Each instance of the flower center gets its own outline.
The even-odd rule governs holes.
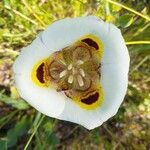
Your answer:
[[[86,44],[82,43],[76,43],[54,54],[52,57],[56,59],[50,63],[49,68],[49,74],[52,82],[57,83],[57,85],[55,84],[57,88],[58,91],[61,91],[69,89],[85,91],[86,90],[90,87],[91,83],[90,79],[89,81],[90,74],[87,73],[87,64],[90,64],[93,68],[95,67],[93,61],[91,53],[89,48]],[[95,70],[97,69],[96,67]],[[66,88],[63,87],[65,86]]]
[[[103,97],[103,93],[102,89],[100,85],[100,76],[101,78],[100,69],[100,61],[102,54],[102,44],[100,40],[96,37],[93,35],[88,35],[84,37],[75,42],[69,46],[62,49],[54,53],[38,66],[36,70],[36,76],[39,82],[44,83],[45,81],[44,79],[48,80],[50,85],[55,88],[58,92],[64,92],[66,95],[68,97],[78,104],[83,108],[88,109],[93,109],[100,105],[102,101]]]

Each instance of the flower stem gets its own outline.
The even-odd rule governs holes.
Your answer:
[[[147,57],[144,57],[142,61],[141,61],[131,70],[130,74],[132,74],[135,70],[139,70],[138,69],[143,63],[149,59],[149,56],[145,56]]]
[[[27,143],[24,148],[24,150],[28,150],[27,149],[31,141],[35,134],[42,122],[45,116],[43,114],[42,116],[37,124],[37,126],[35,126],[34,130]]]
[[[145,44],[150,44],[150,41],[129,41],[131,42],[126,42],[126,45],[132,45]]]
[[[105,0],[108,1],[108,2],[123,8],[141,17],[149,21],[150,21],[150,17],[144,15],[136,11],[135,10],[124,5],[119,3],[112,0]]]

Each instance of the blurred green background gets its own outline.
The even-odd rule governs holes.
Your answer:
[[[1,0],[0,3],[0,150],[4,150],[8,149],[13,150],[31,149],[38,150],[65,149],[70,150],[74,149],[99,150],[125,150],[146,150],[150,149],[150,86],[150,17],[150,0],[118,0],[114,1],[110,0]],[[15,88],[12,71],[12,65],[14,61],[19,54],[21,48],[31,43],[38,33],[54,21],[62,18],[69,17],[87,16],[88,15],[95,15],[108,22],[111,22],[120,28],[125,39],[131,58],[131,63],[129,75],[129,82],[128,91],[124,101],[116,115],[101,126],[91,131],[89,131],[79,125],[47,117],[42,115],[20,98]]]

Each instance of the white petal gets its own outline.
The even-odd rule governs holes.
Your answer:
[[[126,67],[129,68],[129,62],[130,60],[127,48],[125,44],[125,42],[123,38],[119,29],[112,24],[109,24],[108,31],[109,31],[105,38],[103,42],[104,42],[104,53],[102,61],[102,65],[116,64],[120,63],[118,64],[123,64],[125,68]]]
[[[81,17],[72,19],[70,18],[63,19],[55,22],[48,27],[41,35],[43,43],[45,43],[45,45],[51,49],[55,49],[56,50],[61,49],[69,45],[81,37],[87,34],[92,34],[96,35],[101,38],[102,41],[104,41],[109,29],[109,24],[105,23],[101,20],[99,20],[95,17],[90,16],[88,17]]]
[[[74,41],[83,36],[87,34],[93,34],[99,37],[102,41],[104,45],[104,53],[102,61],[102,77],[101,81],[104,92],[104,101],[101,107],[94,110],[85,110],[81,108],[76,104],[69,99],[66,101],[66,105],[64,111],[59,117],[59,119],[66,120],[80,124],[89,129],[92,129],[100,125],[112,116],[115,115],[124,97],[126,92],[128,79],[129,57],[127,49],[122,36],[119,29],[113,25],[102,21],[92,17],[80,17],[82,18],[70,19],[64,19],[54,23],[43,32],[42,37],[43,43],[49,47],[57,49],[60,49],[67,46]],[[55,41],[57,44],[56,46]]]
[[[129,58],[128,52],[123,38],[119,29],[113,25],[109,23],[107,23],[101,20],[94,16],[87,16],[89,17],[85,17],[73,18],[74,19],[68,18],[57,21],[52,24],[41,34],[41,38],[44,44],[50,49],[60,50],[65,47],[69,45],[81,37],[87,34],[93,34],[99,37],[103,43],[104,45],[104,54],[102,62],[104,64],[124,63],[129,65],[129,59],[127,62],[126,58],[130,59]]]
[[[104,67],[102,67],[102,77],[101,81],[104,92],[104,97],[103,104],[98,108],[94,110],[85,110],[80,107],[70,100],[68,99],[66,103],[65,108],[63,112],[58,118],[64,120],[75,122],[82,125],[88,129],[92,129],[99,126],[108,119],[113,116],[117,113],[118,109],[124,98],[126,92],[128,80],[128,69],[123,67],[124,66],[117,64],[119,65],[108,65]]]
[[[37,61],[41,60],[41,59],[49,56],[52,52],[51,52],[44,47],[41,42],[39,37],[35,40],[34,40],[32,44],[22,50],[20,55],[16,60],[13,67],[14,72],[15,76],[15,80],[17,89],[21,96],[23,98],[34,107],[41,112],[47,115],[52,117],[56,117],[63,111],[65,103],[65,96],[61,93],[56,92],[56,90],[53,90],[49,88],[44,87],[46,88],[36,86],[31,79],[31,72],[33,67]]]
[[[56,50],[46,48],[44,44],[42,42],[40,35],[30,44],[30,45],[22,49],[20,54],[18,58],[16,59],[13,67],[14,73],[20,73],[18,74],[22,73],[21,69],[22,71],[23,69],[23,74],[27,72],[28,73],[29,69],[31,72],[31,70],[36,62],[37,62],[41,59],[47,57],[55,51]]]
[[[105,23],[95,17],[89,16],[91,17],[83,17],[72,19],[67,18],[59,21],[55,22],[44,31],[40,36],[40,41],[43,45],[44,50],[46,47],[46,51],[38,50],[38,55],[36,50],[36,52],[32,52],[33,58],[28,60],[28,57],[32,57],[30,53],[26,48],[14,66],[15,73],[21,74],[20,69],[23,69],[24,74],[29,74],[27,70],[32,68],[32,64],[37,60],[55,51],[60,50],[65,47],[69,45],[81,37],[87,34],[94,34],[100,38],[104,45],[104,54],[102,60],[102,74],[101,83],[104,90],[104,101],[101,107],[94,110],[87,110],[83,109],[68,98],[64,97],[59,93],[52,91],[48,96],[53,95],[52,97],[57,99],[51,103],[52,107],[47,105],[49,101],[45,95],[46,104],[45,102],[38,101],[38,97],[32,97],[32,92],[28,89],[28,85],[31,85],[32,90],[34,91],[33,83],[30,84],[30,81],[27,75],[26,79],[29,82],[22,81],[26,76],[19,77],[17,82],[20,92],[25,99],[32,99],[27,101],[35,107],[40,111],[50,116],[53,116],[63,120],[74,122],[80,124],[89,129],[92,129],[100,125],[116,113],[125,95],[127,87],[128,75],[129,61],[129,57],[128,52],[121,34],[119,29],[109,23]],[[35,45],[35,49],[39,49],[38,41],[34,41]],[[55,114],[56,108],[60,109],[56,116]],[[32,50],[32,45],[27,48]],[[24,63],[25,59],[27,59],[27,64]],[[65,107],[63,111],[62,110],[64,106],[64,100],[65,102]],[[37,100],[39,103],[38,104],[33,100]],[[25,64],[25,66],[19,65],[21,64]],[[40,97],[42,99],[42,91]],[[24,85],[25,88],[20,87]]]

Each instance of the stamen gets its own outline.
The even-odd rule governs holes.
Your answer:
[[[80,74],[84,77],[85,77],[85,73],[83,69],[79,69]]]
[[[77,76],[77,80],[78,82],[80,87],[82,87],[84,84],[82,77],[79,75]]]
[[[71,70],[73,66],[72,65],[71,63],[68,67],[68,70]]]
[[[77,65],[82,65],[84,62],[85,61],[79,60],[77,61]]]
[[[74,67],[72,69],[72,74],[74,75],[78,73],[77,69]]]
[[[71,83],[69,84],[73,83],[73,75],[70,75],[68,79],[68,83]]]
[[[61,72],[59,76],[60,78],[64,77],[67,73],[67,70],[65,70]]]

